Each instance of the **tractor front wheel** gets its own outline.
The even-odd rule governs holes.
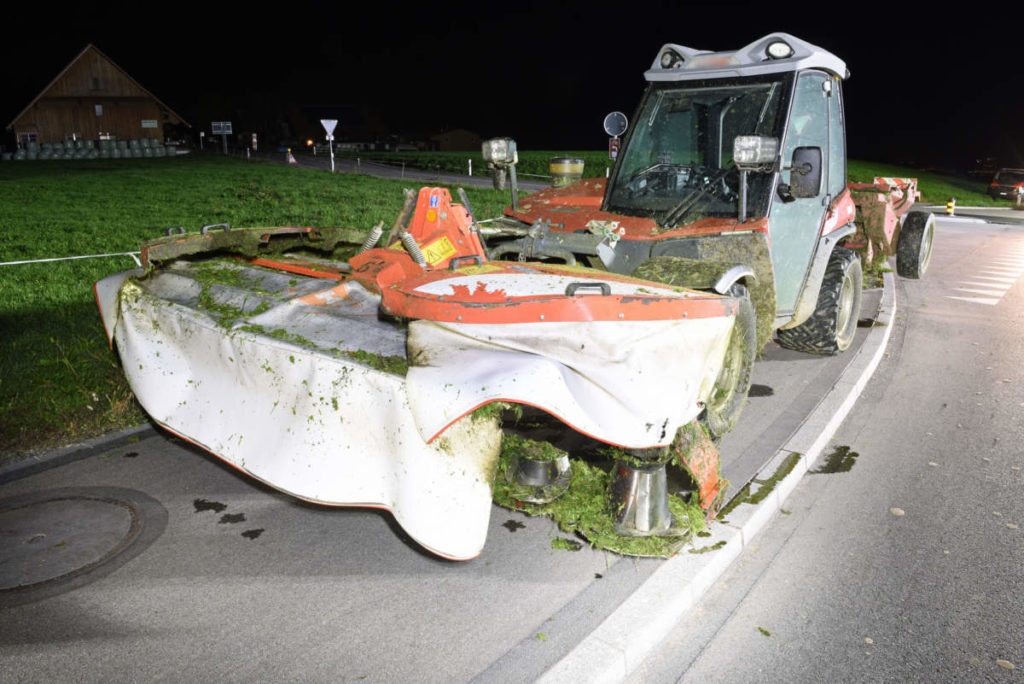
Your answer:
[[[781,346],[793,350],[824,355],[834,355],[849,348],[856,332],[861,303],[861,293],[863,276],[860,259],[856,253],[846,248],[836,246],[829,260],[813,314],[801,324],[792,328],[778,330],[778,339]]]
[[[750,389],[752,371],[756,350],[756,313],[748,291],[742,284],[734,284],[727,294],[739,301],[739,307],[729,340],[722,368],[717,378],[711,394],[701,415],[701,420],[714,440],[718,440],[735,427]]]
[[[935,219],[933,214],[929,212],[912,212],[907,215],[901,228],[897,244],[897,271],[900,276],[913,279],[918,279],[923,277],[930,262],[934,238],[934,229]]]

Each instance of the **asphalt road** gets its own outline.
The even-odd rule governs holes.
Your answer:
[[[453,564],[428,555],[408,539],[385,512],[306,505],[260,485],[205,454],[163,434],[140,433],[138,441],[115,443],[91,457],[0,485],[0,500],[34,501],[41,492],[72,502],[62,513],[49,503],[35,505],[50,517],[10,514],[1,523],[35,523],[20,544],[45,544],[45,555],[23,555],[37,564],[29,570],[39,577],[72,565],[64,554],[72,550],[96,564],[92,569],[21,594],[0,593],[0,669],[3,681],[137,681],[141,679],[252,681],[531,681],[557,663],[660,568],[662,561],[628,559],[583,548],[575,552],[552,549],[551,540],[564,536],[548,521],[493,508],[488,543],[479,559]],[[871,328],[860,328],[853,350],[834,358],[810,357],[769,346],[755,368],[755,388],[740,426],[722,444],[724,475],[739,486],[773,455],[837,380]],[[124,550],[111,560],[103,558],[104,546],[83,522],[100,518],[111,535],[125,534]],[[656,659],[644,670],[654,677],[676,678],[681,670]],[[877,291],[864,299],[866,313],[879,301]],[[9,559],[0,559],[0,577],[10,577]],[[130,505],[137,519],[127,519],[122,504]]]
[[[94,570],[17,595],[0,593],[0,669],[3,681],[137,681],[143,679],[250,681],[533,681],[577,645],[663,564],[660,560],[623,558],[584,547],[576,552],[552,549],[552,539],[564,536],[549,521],[493,508],[487,545],[479,558],[467,563],[444,562],[423,552],[381,511],[313,507],[266,488],[205,454],[163,434],[143,433],[138,441],[118,443],[91,457],[0,485],[0,500],[48,493],[73,503],[62,519],[46,504],[53,524],[41,525],[39,516],[9,514],[0,529],[17,529],[22,536],[0,539],[14,549],[43,544],[44,554],[19,556],[36,575],[61,566],[71,551],[97,563]],[[769,347],[755,369],[755,391],[740,427],[723,442],[724,473],[736,484],[770,457],[855,355],[853,351],[827,360]],[[104,531],[128,535],[133,527],[118,500],[134,505],[141,531],[113,561],[103,562],[104,546],[81,521],[105,515]],[[0,577],[10,577],[10,567],[2,559]],[[855,346],[871,328],[862,328]]]
[[[475,153],[467,152],[467,159],[473,156],[475,163],[473,176],[425,171],[406,167],[401,164],[386,164],[365,160],[339,157],[335,159],[335,172],[339,173],[372,175],[383,178],[414,181],[421,184],[440,183],[470,187],[493,187],[492,178],[483,161]],[[298,154],[294,156],[298,167],[330,171],[331,165],[330,158],[322,155]],[[535,192],[550,186],[550,180],[523,176],[518,178],[518,188],[524,191]],[[282,164],[287,163],[286,154],[277,152],[265,152],[256,154],[255,158]]]
[[[899,311],[887,355],[857,405],[834,438],[834,457],[818,463],[822,472],[806,476],[776,518],[657,650],[632,676],[632,682],[1018,681],[1024,664],[1024,374],[1024,227],[940,219],[933,261],[925,280],[897,280]]]

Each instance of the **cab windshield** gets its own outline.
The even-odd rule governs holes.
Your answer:
[[[736,79],[726,82],[653,85],[648,91],[612,179],[607,198],[607,210],[618,213],[652,217],[665,229],[707,217],[738,217],[739,175],[732,162],[733,139],[739,135],[763,135],[781,139],[784,107],[788,98],[790,73],[771,77]],[[748,177],[748,216],[765,215],[772,182],[771,173],[750,173]]]

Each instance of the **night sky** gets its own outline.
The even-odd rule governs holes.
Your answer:
[[[370,1],[357,8],[276,2],[272,7],[166,4],[159,15],[146,16],[146,3],[105,4],[103,8],[65,12],[10,31],[1,44],[5,94],[0,112],[6,125],[88,43],[92,43],[199,130],[214,120],[232,120],[237,128],[258,128],[289,107],[340,118],[339,135],[350,117],[376,121],[393,133],[424,136],[444,129],[467,128],[487,137],[505,135],[516,138],[521,149],[602,149],[608,143],[600,125],[606,112],[618,109],[631,116],[644,88],[643,72],[666,41],[709,50],[734,50],[772,31],[785,31],[833,52],[846,61],[852,76],[845,86],[851,158],[967,169],[975,158],[993,155],[1000,165],[1024,166],[1024,142],[1021,38],[1024,28],[1016,16],[995,17],[999,5],[964,7],[952,18],[934,5],[799,2],[699,5],[684,3],[421,3],[414,5]]]

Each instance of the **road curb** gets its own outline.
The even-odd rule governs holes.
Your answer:
[[[0,485],[95,455],[126,444],[137,441],[150,435],[145,433],[157,434],[155,429],[150,422],[106,434],[81,443],[26,458],[17,462],[0,467]]]
[[[636,669],[670,632],[679,620],[721,576],[770,519],[779,512],[782,504],[819,457],[852,408],[883,357],[891,333],[896,307],[894,275],[887,271],[883,276],[883,292],[873,327],[852,361],[804,422],[753,480],[747,497],[758,503],[741,503],[722,520],[709,525],[710,536],[697,539],[700,547],[669,559],[587,637],[537,680],[545,684],[568,682],[620,682]]]

